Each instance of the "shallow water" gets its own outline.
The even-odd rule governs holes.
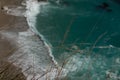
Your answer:
[[[72,71],[68,75],[68,77],[72,80],[82,80],[83,78],[86,80],[106,80],[106,78],[109,78],[108,75],[109,72],[113,73],[109,80],[116,80],[118,79],[120,75],[119,76],[120,69],[119,71],[120,65],[120,48],[119,50],[120,44],[120,22],[119,24],[120,18],[119,12],[120,13],[119,7],[120,9],[120,5],[115,2],[111,0],[106,0],[105,2],[109,4],[109,9],[113,9],[111,10],[113,11],[109,12],[104,9],[98,8],[97,6],[102,4],[105,0],[91,0],[93,1],[85,0],[63,0],[67,2],[63,2],[57,4],[55,0],[50,0],[50,3],[44,6],[40,6],[41,8],[40,13],[37,17],[37,20],[36,27],[40,34],[42,34],[46,40],[47,43],[52,45],[52,48],[53,54],[58,63],[62,63],[64,59],[66,59],[70,55],[69,60],[65,67],[68,71]],[[74,66],[71,65],[75,64],[74,65]],[[112,77],[115,76],[117,77]]]

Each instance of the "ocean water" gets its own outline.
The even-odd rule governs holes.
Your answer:
[[[52,54],[60,66],[63,62],[67,60],[66,64],[64,64],[64,69],[66,69],[68,74],[67,75],[68,80],[107,80],[119,80],[120,78],[120,12],[119,7],[120,9],[120,4],[115,0],[63,0],[58,0],[60,1],[53,0],[49,0],[49,2],[47,5],[43,5],[39,6],[40,8],[40,12],[37,16],[36,28],[39,33],[43,35],[45,42],[49,45],[50,45],[52,52]],[[110,6],[107,8],[112,10],[108,11],[105,9],[97,7],[98,5],[102,5],[104,3],[102,2],[106,2]]]

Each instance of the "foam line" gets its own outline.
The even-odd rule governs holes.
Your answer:
[[[27,18],[27,21],[30,28],[33,32],[40,36],[43,42],[46,46],[48,49],[49,55],[52,59],[52,60],[56,66],[57,64],[57,63],[52,54],[52,49],[50,43],[47,43],[47,41],[44,37],[44,36],[40,34],[37,30],[35,26],[36,22],[36,17],[40,12],[40,6],[43,6],[49,3],[47,2],[39,2],[36,0],[27,0],[26,3],[26,9],[27,9],[25,17]]]

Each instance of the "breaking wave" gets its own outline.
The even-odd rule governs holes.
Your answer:
[[[36,22],[36,17],[40,12],[41,7],[40,9],[40,7],[45,5],[49,3],[45,2],[39,2],[36,0],[37,1],[33,0],[35,1],[31,0],[29,0],[26,2],[27,8],[26,6],[27,10],[26,13],[27,21],[31,30],[35,33],[40,36],[44,43],[47,47],[49,51],[50,54],[49,54],[52,58],[53,62],[57,65],[57,63],[54,59],[53,55],[52,54],[51,47],[50,43],[46,43],[47,41],[42,34],[40,34],[37,30],[35,26]]]
[[[91,51],[87,48],[85,49],[81,52],[76,53],[70,57],[69,57],[68,61],[64,66],[63,68],[62,66],[62,75],[66,76],[68,73],[68,77],[69,77],[73,80],[82,79],[86,79],[86,80],[90,77],[85,77],[87,76],[91,76],[92,80],[105,80],[106,76],[110,76],[108,78],[117,80],[118,79],[120,78],[118,73],[120,72],[117,72],[117,68],[118,68],[120,64],[120,60],[118,56],[120,55],[114,55],[115,53],[119,53],[120,51],[119,49],[112,46],[97,46],[93,49],[100,49],[96,51],[100,51],[99,52],[93,51],[90,53],[93,55],[89,55],[89,51]],[[58,64],[54,58],[54,56],[52,54],[52,47],[50,43],[45,39],[43,35],[38,32],[35,26],[36,26],[36,16],[40,13],[41,9],[40,7],[44,6],[50,3],[46,2],[40,2],[40,3],[34,0],[29,0],[26,2],[27,8],[26,14],[27,20],[27,21],[32,31],[38,35],[42,38],[42,40],[47,47],[49,51],[50,54],[49,54],[52,58],[53,61],[57,66]],[[54,76],[57,72],[58,73],[56,69],[53,70]],[[64,54],[62,55],[60,56],[63,57],[66,55]],[[111,70],[114,68],[116,70]],[[107,52],[107,56],[105,55]],[[108,55],[109,57],[109,58],[107,57]],[[66,53],[68,53],[67,51]],[[112,54],[112,58],[111,56]],[[99,72],[98,70],[99,68]]]

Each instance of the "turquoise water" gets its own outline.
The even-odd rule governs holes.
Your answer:
[[[72,55],[73,59],[76,55],[78,59],[78,61],[74,63],[77,65],[79,64],[76,64],[80,61],[84,62],[82,61],[87,58],[88,62],[85,61],[85,63],[82,68],[80,66],[77,66],[78,71],[74,71],[70,73],[69,72],[68,78],[69,76],[69,80],[83,80],[84,77],[84,80],[106,80],[106,71],[109,70],[114,73],[117,74],[117,78],[119,76],[120,68],[119,57],[120,59],[120,48],[119,50],[120,44],[120,4],[119,4],[112,0],[64,0],[66,4],[61,3],[57,4],[54,0],[50,0],[50,4],[40,7],[42,8],[40,13],[37,17],[37,22],[36,27],[37,29],[52,46],[53,55],[54,55],[56,60],[60,63],[64,60],[67,56]],[[104,2],[106,2],[109,4],[109,8],[113,10],[110,12],[108,12],[104,9],[102,9],[95,6],[100,5]],[[110,79],[107,80],[118,80],[118,78],[114,79],[114,78]],[[111,47],[108,45],[111,45],[115,47]],[[81,61],[81,56],[82,56],[82,60]],[[89,61],[88,56],[90,59]],[[118,62],[115,61],[118,60]],[[84,67],[87,66],[86,68]]]

